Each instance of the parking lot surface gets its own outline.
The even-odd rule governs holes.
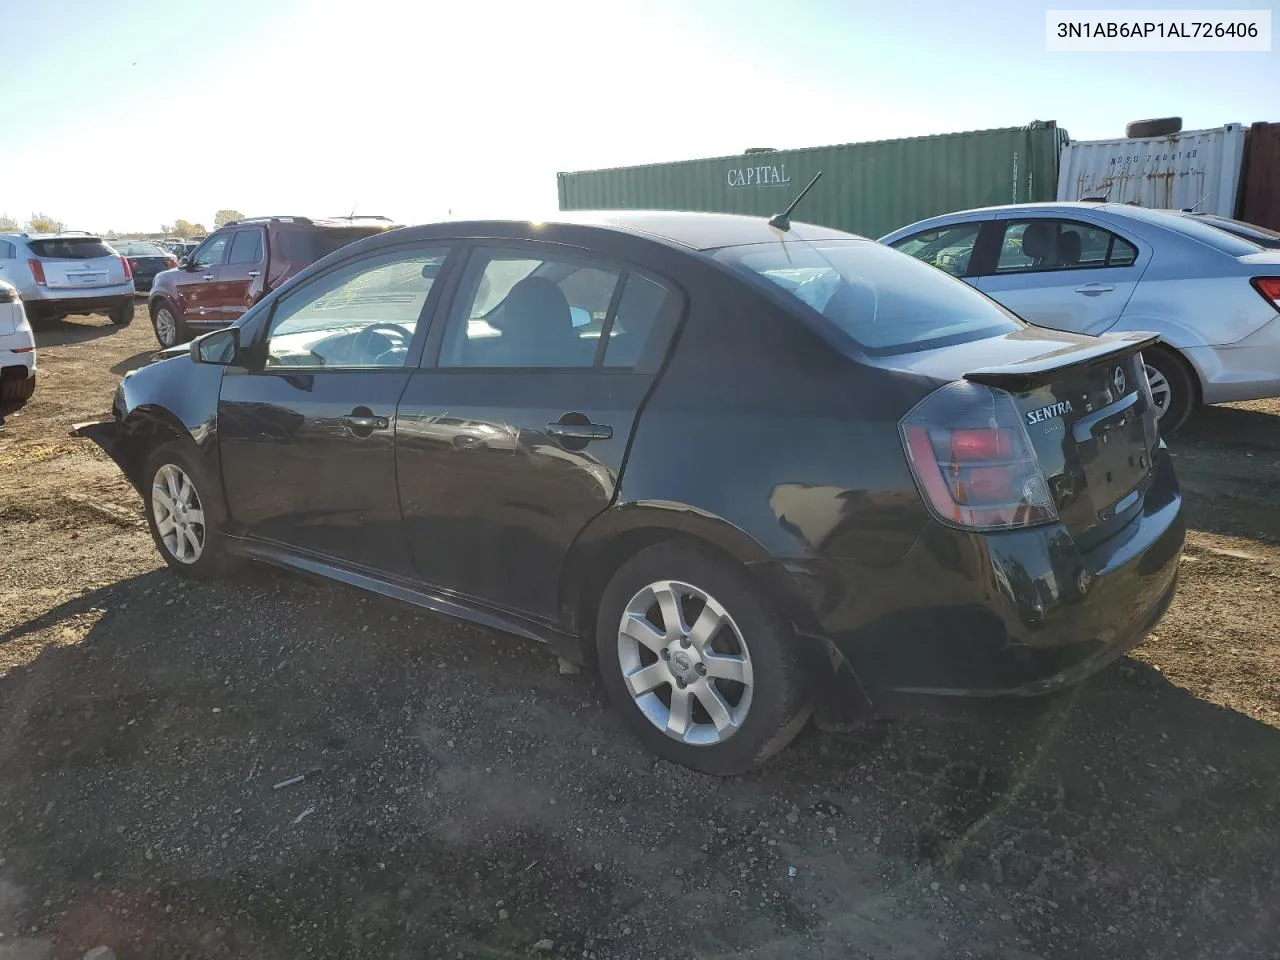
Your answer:
[[[615,722],[591,673],[562,675],[546,651],[511,637],[257,566],[222,584],[187,583],[166,572],[142,522],[138,496],[94,445],[68,437],[69,424],[105,414],[118,377],[148,360],[156,345],[141,303],[132,326],[122,329],[97,316],[39,327],[41,380],[31,403],[7,414],[0,452],[0,959],[79,956],[99,943],[128,958],[598,957],[1280,958],[1280,402],[1202,410],[1170,444],[1187,497],[1190,531],[1177,600],[1152,637],[1116,666],[1053,700],[832,732],[807,729],[790,749],[753,774],[723,781],[653,760]]]

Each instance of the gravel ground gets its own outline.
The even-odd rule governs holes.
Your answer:
[[[141,523],[139,498],[93,445],[67,437],[69,424],[104,413],[117,378],[156,348],[141,304],[133,327],[119,330],[97,316],[39,329],[42,379],[32,402],[8,415],[0,459],[0,959],[77,957],[100,943],[132,958],[687,957],[1280,958],[1280,403],[1266,402],[1202,411],[1173,445],[1192,520],[1180,595],[1152,638],[1103,674],[1057,698],[960,716],[878,725],[839,735],[807,729],[789,750],[755,774],[720,781],[651,759],[615,723],[591,674],[561,675],[547,652],[510,637],[259,567],[219,585],[187,584],[165,572]]]

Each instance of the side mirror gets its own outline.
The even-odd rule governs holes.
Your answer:
[[[230,365],[236,361],[240,348],[240,327],[231,327],[209,333],[195,339],[190,346],[190,354],[193,361],[197,363],[217,365]]]
[[[178,265],[180,269],[186,270],[191,269],[190,258],[189,256],[182,256],[179,260]]]

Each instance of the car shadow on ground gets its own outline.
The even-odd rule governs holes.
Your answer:
[[[122,329],[103,317],[94,316],[93,318],[86,318],[56,320],[42,319],[30,320],[38,349],[77,343],[114,335]]]
[[[1258,449],[1280,451],[1280,416],[1259,410],[1227,406],[1208,406],[1198,409],[1175,438],[1174,443],[1185,442],[1226,447],[1236,449]]]
[[[109,370],[114,374],[122,376],[126,373],[148,365],[158,359],[159,347],[155,349],[143,351],[133,355],[113,365]]]
[[[752,947],[758,956],[846,956],[853,947],[908,957],[978,956],[1269,956],[1280,913],[1280,731],[1193,696],[1131,659],[1051,701],[873,726],[845,735],[807,731],[787,750],[751,774],[722,781],[651,759],[618,725],[590,674],[560,676],[541,647],[355,593],[254,570],[232,583],[192,584],[159,570],[86,593],[0,635],[0,651],[34,651],[0,681],[0,890],[0,925],[52,939],[60,956],[106,942],[134,957],[272,956],[521,955],[544,936],[569,956],[731,955]]]

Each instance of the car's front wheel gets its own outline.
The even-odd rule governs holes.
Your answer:
[[[638,553],[617,571],[602,595],[596,627],[597,651],[604,684],[628,726],[651,751],[667,760],[715,775],[740,773],[785,746],[802,727],[811,712],[803,670],[789,626],[759,598],[759,591],[744,570],[694,545],[671,540]]]
[[[148,525],[158,549],[169,567],[184,576],[199,579],[214,579],[226,572],[226,560],[219,523],[218,509],[208,482],[190,444],[177,439],[157,447],[148,458],[144,474],[146,481],[144,492]]]
[[[166,302],[161,302],[152,309],[152,320],[157,340],[161,346],[166,349],[173,347],[189,339],[185,326],[177,317],[172,307]]]
[[[1194,409],[1197,402],[1196,386],[1191,372],[1185,362],[1167,350],[1155,346],[1143,352],[1143,359],[1157,413],[1161,434],[1171,435],[1185,423]]]

